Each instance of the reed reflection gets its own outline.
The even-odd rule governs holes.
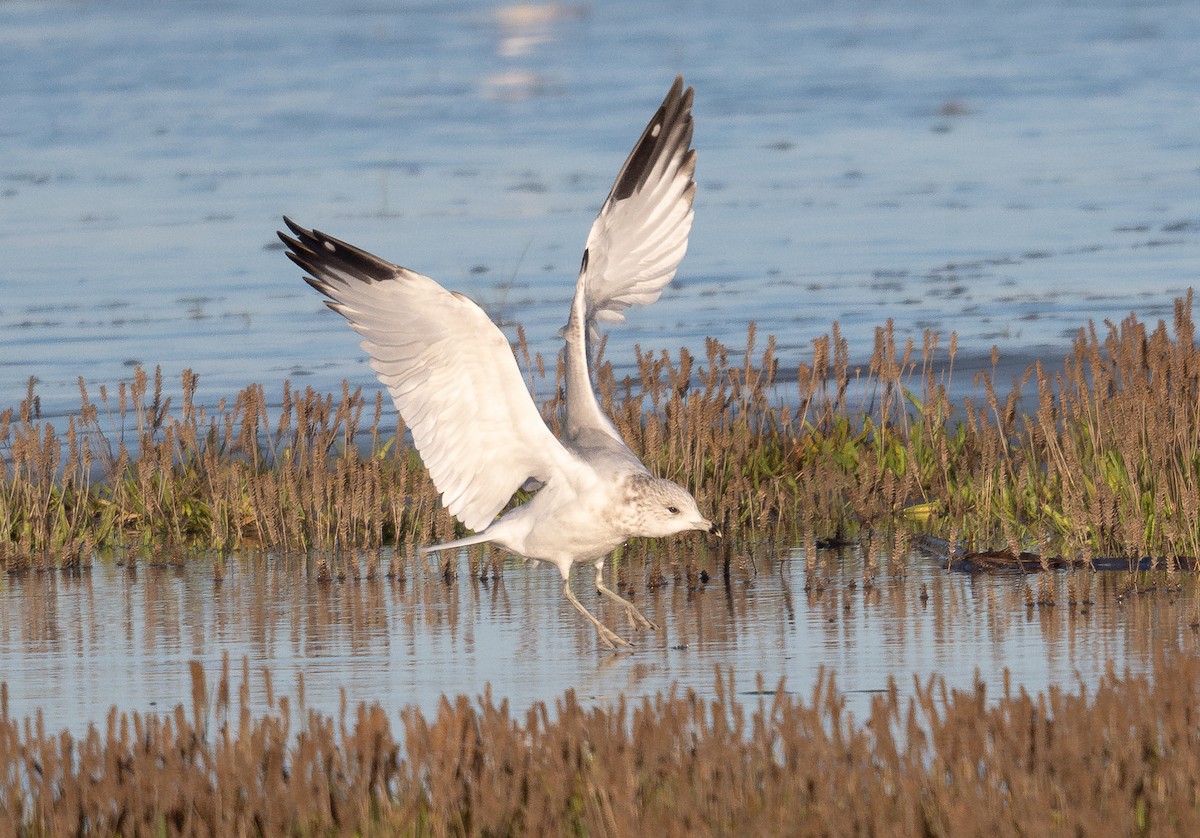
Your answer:
[[[173,705],[187,687],[190,660],[214,665],[227,655],[266,667],[289,683],[303,674],[310,706],[336,709],[343,697],[433,708],[443,693],[478,693],[486,684],[520,708],[572,687],[584,701],[612,702],[624,693],[648,695],[674,684],[710,691],[714,667],[721,667],[745,687],[761,673],[769,684],[781,678],[793,692],[810,689],[822,666],[833,671],[850,698],[874,694],[896,676],[903,690],[913,677],[941,673],[952,686],[971,683],[976,671],[989,680],[1010,668],[1013,681],[1034,690],[1056,683],[1069,689],[1098,680],[1108,663],[1141,672],[1165,645],[1197,649],[1197,584],[1185,575],[1171,588],[1120,572],[954,573],[914,553],[900,558],[881,548],[870,561],[867,546],[783,549],[760,543],[710,555],[677,545],[655,558],[650,547],[631,549],[613,568],[621,590],[664,627],[661,632],[636,632],[637,653],[612,657],[596,650],[594,635],[553,604],[554,574],[497,553],[462,557],[449,568],[389,553],[339,557],[326,576],[318,559],[226,557],[219,577],[206,560],[149,566],[98,559],[87,572],[9,574],[0,587],[0,667],[14,707],[25,713],[42,708],[51,727],[85,725],[104,716],[111,705],[138,710]],[[612,620],[621,620],[580,583],[577,592]]]

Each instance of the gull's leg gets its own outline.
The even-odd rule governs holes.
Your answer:
[[[629,647],[633,645],[617,635],[584,607],[575,596],[570,588],[569,575],[569,570],[564,575],[564,582],[563,591],[569,602],[586,618],[593,624],[600,638],[610,649],[615,650],[619,647]]]
[[[610,589],[603,582],[603,570],[604,560],[595,563],[596,573],[596,585],[597,591],[606,597],[622,606],[632,628],[636,630],[640,628],[647,628],[655,631],[659,630],[659,626],[644,616],[640,610],[631,602]]]

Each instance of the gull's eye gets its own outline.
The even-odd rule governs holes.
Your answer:
[[[679,509],[674,506],[668,506],[667,509],[668,512],[673,515],[679,514]]]

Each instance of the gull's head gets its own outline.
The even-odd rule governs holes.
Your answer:
[[[640,475],[631,480],[629,488],[629,500],[636,511],[632,521],[633,535],[649,537],[664,537],[687,531],[696,530],[720,534],[715,525],[701,514],[693,497],[688,491],[671,481]]]

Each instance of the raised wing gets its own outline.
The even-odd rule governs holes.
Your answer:
[[[663,288],[671,281],[686,250],[693,219],[695,152],[690,146],[693,132],[692,114],[693,88],[683,89],[683,77],[678,77],[624,164],[589,233],[579,285],[585,291],[588,319],[603,322],[624,322],[623,311],[632,305],[647,305],[657,300]]]
[[[483,530],[529,477],[548,483],[576,466],[575,459],[546,427],[531,399],[507,340],[479,307],[464,296],[447,291],[431,279],[391,263],[321,232],[307,230],[284,218],[295,238],[279,233],[291,259],[309,274],[305,281],[329,298],[326,305],[344,316],[361,336],[373,370],[388,390],[449,512],[474,531]]]
[[[684,87],[682,76],[678,77],[625,162],[590,231],[578,280],[570,318],[564,333],[567,344],[567,427],[569,436],[577,437],[589,430],[600,430],[619,441],[619,435],[598,407],[588,372],[589,346],[597,322],[623,322],[625,308],[653,303],[673,277],[685,253],[693,219],[695,152],[690,146],[693,132],[693,89]]]

